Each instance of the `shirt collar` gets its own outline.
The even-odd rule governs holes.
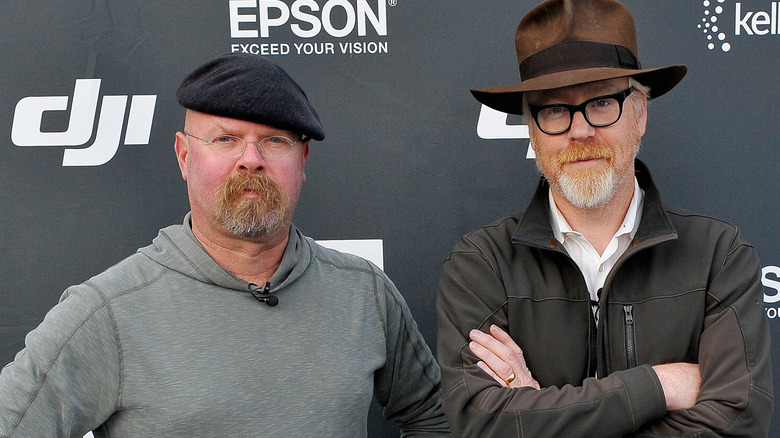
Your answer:
[[[634,179],[634,193],[628,210],[621,225],[617,231],[614,238],[628,233],[630,238],[633,239],[638,229],[641,217],[644,196],[644,192],[640,187],[636,176]],[[548,191],[552,229],[555,237],[559,242],[563,243],[567,235],[580,235],[582,234],[572,229],[558,208],[554,200],[551,188]]]

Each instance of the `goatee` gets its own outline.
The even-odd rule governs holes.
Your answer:
[[[578,208],[588,209],[597,207],[604,204],[611,199],[616,192],[620,181],[616,174],[614,151],[605,142],[594,140],[571,145],[565,149],[556,157],[555,164],[558,170],[557,184],[568,201]],[[589,158],[602,159],[606,161],[606,165],[596,169],[565,170],[565,166],[570,163]]]
[[[219,202],[216,217],[217,222],[235,236],[250,238],[261,237],[272,233],[286,224],[286,218],[289,202],[287,194],[279,185],[263,174],[237,174],[224,182],[219,189]],[[244,191],[250,191],[260,195],[255,198],[243,198]]]

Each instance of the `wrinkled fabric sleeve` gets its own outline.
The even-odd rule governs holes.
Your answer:
[[[707,306],[698,359],[702,376],[702,386],[696,405],[688,410],[671,411],[663,418],[637,431],[636,436],[698,436],[751,437],[767,436],[773,406],[770,334],[764,311],[759,259],[754,249],[741,241],[736,233],[715,259],[707,295]]]
[[[379,404],[383,406],[385,418],[396,423],[401,430],[401,437],[423,437],[450,436],[449,427],[441,407],[440,384],[440,371],[432,352],[425,342],[404,299],[393,284],[378,268],[372,267],[375,271],[378,305],[386,332],[386,366],[375,373],[375,395]]]
[[[120,382],[119,349],[109,308],[99,295],[82,286],[80,293],[72,293],[76,287],[66,291],[60,303],[49,312],[41,324],[27,335],[24,349],[17,354],[14,361],[3,368],[0,379],[0,437],[81,437],[101,424],[117,409],[120,395]]]
[[[647,365],[614,373],[601,379],[589,378],[577,386],[547,387],[537,390],[529,388],[508,389],[502,387],[475,365],[477,360],[468,347],[468,334],[471,329],[489,326],[492,322],[506,329],[506,294],[492,256],[465,237],[445,262],[437,298],[438,332],[437,354],[442,374],[443,406],[454,435],[465,437],[563,436],[568,437],[620,437],[630,433],[649,421],[659,418],[665,414],[665,402],[660,383],[653,370]]]

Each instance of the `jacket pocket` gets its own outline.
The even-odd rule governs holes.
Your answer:
[[[634,318],[633,309],[633,305],[623,305],[624,317],[624,325],[625,347],[625,351],[627,363],[627,368],[633,368],[637,366],[635,339]]]

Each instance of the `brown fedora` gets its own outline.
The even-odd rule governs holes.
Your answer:
[[[516,31],[516,46],[521,82],[505,86],[471,91],[478,101],[498,111],[514,114],[522,114],[522,92],[545,90],[596,81],[630,76],[649,88],[652,99],[658,97],[670,90],[681,81],[687,71],[686,65],[676,65],[652,69],[642,69],[637,57],[636,31],[632,15],[624,5],[614,0],[546,0],[530,11],[521,21]]]

